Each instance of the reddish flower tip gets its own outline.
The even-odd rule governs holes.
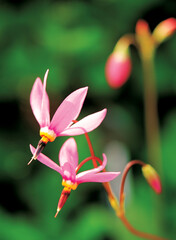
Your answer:
[[[56,218],[58,214],[61,209],[57,208],[57,211],[54,217]]]
[[[153,32],[153,36],[156,42],[160,43],[165,40],[169,37],[175,33],[176,29],[176,19],[174,18],[169,18],[159,23],[156,27]]]
[[[61,210],[69,196],[71,191],[71,188],[64,187],[64,188],[61,194],[58,204],[57,211],[55,215],[55,219],[56,218],[60,210]]]
[[[152,166],[148,164],[145,164],[142,168],[142,172],[145,178],[154,191],[158,194],[160,194],[162,190],[162,188],[160,178],[158,174]]]
[[[122,56],[122,54],[121,53],[113,52],[109,57],[106,63],[105,68],[105,76],[108,83],[110,87],[114,88],[118,88],[122,86],[128,79],[130,75],[132,66],[130,58],[128,54]]]
[[[144,20],[142,19],[138,20],[138,21],[136,25],[136,33],[139,35],[143,35],[147,33],[147,35],[150,31],[148,23]]]

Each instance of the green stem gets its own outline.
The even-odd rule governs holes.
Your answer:
[[[144,98],[145,116],[146,138],[148,155],[148,159],[151,165],[161,174],[162,174],[161,161],[160,137],[159,130],[158,110],[157,107],[157,96],[155,83],[154,62],[153,55],[155,54],[151,54],[150,57],[145,58],[145,56],[141,56],[143,69],[144,87]]]

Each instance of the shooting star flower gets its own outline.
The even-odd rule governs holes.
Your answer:
[[[40,152],[41,152],[48,142],[53,142],[57,136],[73,136],[83,134],[91,131],[98,127],[106,116],[107,109],[91,114],[77,122],[73,124],[73,121],[76,120],[79,115],[83,105],[88,89],[88,87],[84,87],[77,90],[73,92],[68,96],[65,99],[58,108],[55,113],[51,121],[50,120],[50,115],[49,98],[46,91],[46,86],[47,78],[49,70],[47,70],[45,75],[43,85],[40,78],[37,78],[33,86],[30,96],[30,104],[34,115],[40,126],[40,133],[41,139],[39,142],[35,152],[34,151],[33,156],[28,164],[30,164],[33,159],[36,159]]]
[[[63,178],[62,183],[64,187],[59,200],[57,210],[55,217],[56,217],[58,213],[61,209],[65,203],[67,199],[70,194],[71,190],[75,190],[79,184],[86,182],[108,182],[112,180],[120,174],[120,172],[99,172],[101,171],[105,168],[107,161],[106,155],[104,153],[103,156],[103,161],[101,165],[97,167],[77,174],[78,168],[79,168],[78,161],[78,156],[77,145],[74,139],[75,138],[69,138],[63,145],[59,153],[59,158],[60,166],[54,162],[49,158],[48,157],[41,153],[37,156],[38,161],[39,161],[45,165],[61,174],[62,178]],[[31,152],[34,154],[36,150],[35,149],[31,144],[30,146]]]

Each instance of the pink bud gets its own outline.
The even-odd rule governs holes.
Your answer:
[[[153,32],[153,36],[156,42],[160,43],[169,37],[173,34],[175,33],[176,29],[176,19],[174,18],[171,18],[167,19],[159,23],[156,27]]]
[[[130,75],[132,66],[130,58],[128,54],[124,54],[116,52],[113,52],[109,57],[106,63],[105,68],[105,76],[108,83],[110,87],[114,88],[118,88],[122,86],[128,79]]]
[[[145,178],[154,191],[158,194],[160,194],[162,190],[160,178],[158,174],[152,166],[148,164],[146,164],[142,167],[142,171]]]

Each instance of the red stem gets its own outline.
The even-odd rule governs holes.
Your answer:
[[[139,160],[134,160],[130,162],[126,165],[126,166],[123,173],[120,189],[120,210],[119,208],[117,200],[113,192],[109,183],[110,182],[104,183],[102,183],[108,195],[108,197],[112,205],[112,201],[114,206],[112,206],[116,212],[117,215],[121,220],[127,229],[133,234],[139,237],[140,237],[153,240],[168,240],[164,238],[163,238],[153,235],[146,233],[141,232],[137,230],[129,223],[124,214],[123,208],[124,196],[124,187],[127,174],[131,167],[136,164],[143,166],[146,164]],[[96,162],[96,159],[101,165],[100,161],[102,162],[99,158],[95,156],[93,148],[91,141],[87,132],[84,133],[84,134],[86,138],[89,148],[91,155],[91,157],[89,157],[84,160],[79,164],[77,169],[76,172],[81,168],[83,164],[92,159],[94,167],[96,167],[98,166]],[[73,122],[77,122],[75,119]],[[102,171],[106,171],[106,169],[105,169]]]
[[[139,237],[153,240],[167,240],[167,239],[160,237],[150,234],[142,232],[139,231],[134,228],[128,221],[124,215],[123,213],[120,217],[119,215],[119,217],[128,230],[135,235]]]
[[[138,164],[142,166],[143,166],[146,164],[139,160],[132,160],[134,161],[130,161],[126,166],[123,172],[121,183],[120,188],[120,205],[123,203],[124,197],[123,198],[124,194],[124,188],[126,177],[130,169],[133,165]]]
[[[94,160],[98,161],[100,165],[102,164],[102,160],[95,156],[91,156],[85,159],[77,166],[76,171],[76,175],[77,173],[84,164],[89,161],[94,159]]]

